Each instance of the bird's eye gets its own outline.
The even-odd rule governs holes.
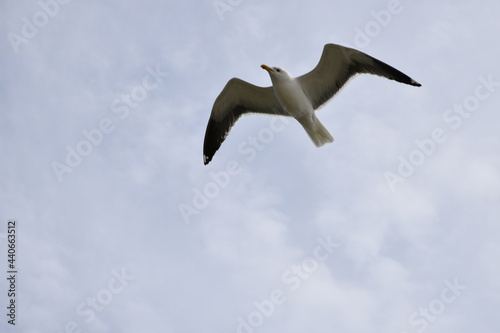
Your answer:
[[[278,73],[279,72],[282,70],[279,68],[276,69]]]

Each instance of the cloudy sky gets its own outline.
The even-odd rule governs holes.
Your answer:
[[[0,166],[0,327],[2,332],[340,332],[344,333],[498,332],[500,296],[500,146],[498,130],[500,103],[499,2],[382,0],[338,1],[101,1],[24,0],[0,4],[1,61]],[[298,76],[315,67],[325,43],[336,43],[356,48],[394,66],[423,84],[418,88],[367,75],[357,77],[317,114],[336,141],[317,149],[297,122],[258,116],[244,117],[237,123],[209,166],[203,166],[202,143],[213,102],[228,80],[235,76],[261,86],[270,86],[269,76],[259,65],[280,66]],[[9,220],[16,220],[16,298],[8,297],[7,230]],[[15,327],[7,322],[10,299],[16,303]]]

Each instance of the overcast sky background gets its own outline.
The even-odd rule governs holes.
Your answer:
[[[0,3],[1,60],[0,167],[0,327],[2,332],[343,332],[389,333],[440,332],[495,332],[499,331],[500,279],[500,146],[498,130],[500,103],[500,46],[498,42],[500,6],[498,1],[284,1],[219,1],[217,9],[213,1],[71,1],[56,7],[26,0]],[[281,66],[297,77],[315,67],[326,42],[355,47],[395,67],[422,83],[420,89],[370,75],[356,77],[317,115],[336,141],[317,149],[297,122],[273,123],[265,116],[244,117],[237,123],[209,166],[203,166],[202,141],[213,102],[231,76],[269,87],[270,77],[259,65]],[[18,220],[17,326],[7,325],[6,228],[8,219]],[[68,150],[88,152],[75,167],[66,166]],[[139,101],[128,107],[123,96],[133,92]],[[412,172],[399,165],[411,159],[417,164]],[[248,137],[257,137],[260,151],[252,147]],[[401,177],[390,186],[386,173]],[[95,134],[91,147],[83,132]],[[101,127],[108,131],[99,138],[94,129]],[[66,165],[59,177],[53,165]],[[435,132],[440,142],[429,144]],[[320,247],[330,241],[335,247]]]

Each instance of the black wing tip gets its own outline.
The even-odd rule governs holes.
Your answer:
[[[204,165],[209,164],[216,152],[219,148],[225,137],[220,134],[215,120],[210,117],[206,130],[203,148],[203,159]]]
[[[420,83],[412,79],[410,85],[412,85],[418,87],[422,86]]]
[[[422,86],[420,83],[409,77],[405,75],[405,77],[393,78],[392,79],[402,83],[407,84],[413,86],[419,87]]]
[[[405,74],[396,70],[398,72],[393,72],[391,76],[389,76],[383,75],[387,78],[391,80],[395,80],[395,81],[413,86],[420,87],[421,85],[420,83],[414,80]]]
[[[388,78],[396,81],[402,83],[407,84],[413,86],[420,87],[421,85],[420,83],[414,80],[408,76],[403,73],[399,72],[398,75],[394,75],[393,77],[388,77]]]

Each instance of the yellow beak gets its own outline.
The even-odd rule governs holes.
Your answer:
[[[264,64],[260,66],[262,67],[260,68],[262,68],[269,72],[274,70],[268,66]]]

